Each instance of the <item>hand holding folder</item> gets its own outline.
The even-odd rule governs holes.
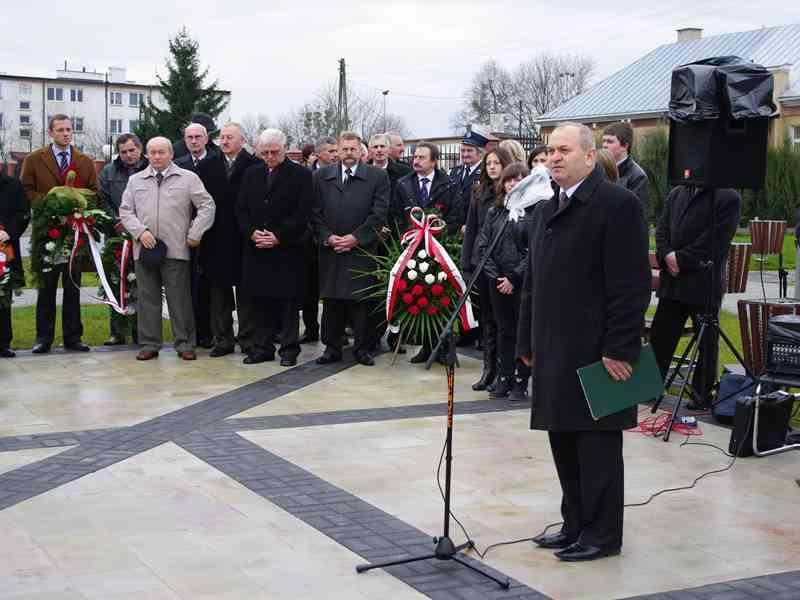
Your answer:
[[[643,402],[659,397],[663,390],[663,381],[651,345],[644,345],[638,360],[632,365],[633,371],[631,377],[623,381],[615,381],[606,369],[602,361],[578,369],[578,374],[592,417],[595,421]]]

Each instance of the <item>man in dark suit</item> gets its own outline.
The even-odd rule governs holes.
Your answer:
[[[260,134],[256,150],[264,163],[251,166],[244,175],[237,205],[237,219],[242,234],[246,240],[243,252],[242,275],[242,289],[247,301],[255,305],[252,310],[257,322],[254,346],[243,363],[252,364],[273,360],[275,352],[274,337],[279,334],[281,366],[294,366],[300,350],[298,306],[303,296],[304,278],[304,264],[303,243],[307,230],[311,204],[311,172],[306,168],[293,162],[286,157],[286,135],[277,129],[267,129]]]
[[[320,294],[323,300],[322,339],[326,346],[325,352],[316,361],[321,364],[336,362],[342,358],[342,339],[346,322],[352,323],[354,333],[354,350],[356,359],[363,365],[374,365],[369,346],[375,342],[369,331],[369,312],[375,305],[360,293],[376,281],[372,278],[361,273],[375,268],[374,262],[367,253],[373,253],[377,250],[379,232],[385,224],[390,183],[387,175],[382,171],[359,161],[361,153],[361,138],[355,133],[345,132],[340,135],[338,144],[339,164],[321,169],[314,173],[314,201],[312,221],[319,246]]]
[[[390,147],[390,137],[386,134],[380,133],[372,136],[369,141],[369,150],[373,157],[368,163],[373,166],[384,170],[389,178],[390,184],[390,194],[393,193],[397,181],[402,177],[411,173],[413,169],[407,164],[393,159],[389,157]]]
[[[207,275],[203,270],[201,257],[202,249],[193,249],[191,256],[192,290],[192,299],[197,337],[197,345],[203,348],[214,348],[213,335],[211,328],[210,299],[211,291]],[[184,130],[183,142],[188,152],[174,159],[174,164],[182,168],[197,172],[198,164],[207,158],[219,157],[219,150],[209,140],[209,135],[205,125],[193,121]]]
[[[196,123],[203,126],[209,139],[212,139],[218,132],[216,125],[212,117],[205,113],[193,113],[190,119],[189,125]],[[183,132],[178,131],[182,136],[173,144],[174,150],[174,161],[177,165],[180,158],[191,152],[187,145],[185,135],[185,128]],[[206,141],[206,147],[207,151],[213,153],[215,146],[211,141]],[[187,168],[185,165],[181,168]]]
[[[77,174],[73,186],[89,189],[94,192],[98,192],[98,179],[93,160],[72,146],[73,134],[71,119],[65,114],[56,114],[49,118],[48,131],[52,143],[29,154],[24,160],[22,170],[22,183],[34,212],[48,192],[54,187],[64,185],[66,176],[71,170]],[[89,351],[89,347],[81,341],[83,330],[80,311],[80,291],[81,273],[76,267],[70,275],[68,262],[56,265],[50,272],[41,274],[43,285],[38,289],[36,311],[36,342],[33,347],[33,353],[42,354],[50,351],[55,333],[56,299],[59,277],[63,288],[62,325],[65,348],[78,351]]]
[[[739,222],[741,206],[741,196],[733,189],[711,190],[678,185],[669,193],[656,229],[656,253],[660,268],[659,288],[656,293],[659,299],[651,330],[651,342],[662,376],[666,377],[674,352],[688,316],[698,326],[698,315],[706,313],[706,303],[713,315],[718,315],[722,299],[724,286],[723,275],[727,254]],[[696,395],[686,406],[691,410],[703,410],[710,406],[712,389],[718,373],[718,329],[712,326],[705,334],[700,346],[700,354],[691,385]],[[714,268],[713,273],[706,267],[708,262],[713,260]]]
[[[19,239],[29,223],[30,217],[30,206],[22,186],[19,181],[0,171],[0,251],[9,246],[15,258],[10,259],[9,254],[5,252],[4,261],[11,272],[7,291],[10,295],[15,283],[19,282],[20,288],[24,279]],[[13,358],[16,354],[10,347],[13,336],[11,317],[11,297],[0,299],[0,358]],[[4,301],[8,301],[8,305],[3,307]]]
[[[197,164],[196,171],[216,205],[214,224],[204,235],[200,248],[201,269],[209,284],[210,294],[210,323],[214,344],[210,357],[220,357],[234,352],[234,337],[232,313],[236,307],[239,327],[238,339],[242,352],[246,354],[253,342],[255,327],[250,303],[243,301],[240,286],[243,240],[236,218],[236,205],[242,180],[245,172],[249,167],[262,161],[244,149],[245,142],[240,124],[230,123],[222,128],[220,135],[221,154],[208,157]],[[234,286],[237,293],[234,301]]]
[[[596,153],[591,130],[582,124],[566,123],[557,127],[550,137],[550,171],[560,190],[551,200],[540,202],[533,215],[529,247],[529,263],[522,289],[517,355],[533,369],[534,386],[532,428],[547,431],[563,495],[561,509],[564,522],[560,532],[533,538],[539,547],[560,549],[555,555],[563,561],[585,561],[618,554],[622,546],[624,491],[623,430],[637,425],[637,408],[633,407],[595,421],[591,416],[576,369],[600,361],[614,380],[628,380],[641,348],[641,332],[650,296],[650,277],[647,230],[641,205],[633,193],[607,181],[596,167]]]
[[[461,164],[451,169],[449,176],[452,182],[458,186],[461,200],[461,207],[460,211],[463,221],[459,226],[463,227],[472,197],[473,187],[480,182],[480,165],[483,149],[490,140],[476,131],[469,131],[462,140],[460,151]]]
[[[602,141],[602,147],[610,152],[616,161],[619,174],[618,184],[633,192],[641,202],[646,219],[649,219],[649,180],[643,169],[635,162],[631,156],[634,134],[632,126],[625,122],[617,122],[606,127],[603,132]]]

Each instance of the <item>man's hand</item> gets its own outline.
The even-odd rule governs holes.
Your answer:
[[[532,367],[533,363],[533,357],[531,356],[520,356],[519,358],[523,363],[524,365],[528,367]]]
[[[120,234],[124,234],[125,230],[124,226],[121,221],[117,221],[114,225],[114,229],[115,233]]]
[[[632,374],[632,367],[629,362],[620,361],[604,356],[602,359],[603,364],[610,376],[616,381],[624,381],[630,378]]]
[[[192,238],[187,238],[186,242],[188,247],[192,248],[196,248],[200,245],[200,241],[191,239]]]
[[[513,285],[507,277],[501,277],[497,279],[498,283],[496,287],[501,294],[508,295],[512,294],[514,289]]]
[[[149,249],[153,249],[156,245],[156,240],[154,236],[148,231],[150,230],[146,230],[140,235],[139,240],[145,248]]]
[[[7,242],[10,238],[9,234],[4,230],[0,229],[0,242]]]
[[[331,238],[336,238],[331,245],[336,253],[340,253],[349,252],[353,248],[358,245],[358,241],[354,235],[350,234],[343,236],[331,236]]]
[[[666,255],[664,260],[668,268],[669,273],[674,277],[677,277],[680,271],[678,264],[676,255],[674,251]]]

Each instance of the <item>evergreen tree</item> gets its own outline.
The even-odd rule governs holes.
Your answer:
[[[169,40],[170,57],[166,59],[167,75],[166,80],[157,75],[161,94],[168,105],[168,109],[160,109],[150,100],[141,108],[139,125],[135,131],[144,142],[158,135],[173,139],[180,135],[180,131],[190,120],[192,114],[198,112],[205,113],[215,119],[224,109],[227,102],[223,93],[217,89],[218,80],[204,87],[204,81],[208,73],[208,68],[201,71],[198,43],[192,39],[186,29],[182,28],[174,39]]]

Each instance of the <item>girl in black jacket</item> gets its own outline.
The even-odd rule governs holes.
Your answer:
[[[527,208],[523,216],[516,221],[509,220],[509,212],[505,202],[506,197],[529,172],[524,164],[514,163],[503,169],[497,188],[495,205],[489,211],[479,237],[479,250],[481,257],[485,255],[495,237],[501,235],[485,265],[485,272],[488,282],[492,308],[497,327],[499,367],[499,378],[490,396],[497,399],[507,397],[511,400],[526,400],[530,369],[521,362],[515,360],[516,335],[520,304],[520,292],[528,255],[528,232],[533,206]]]

